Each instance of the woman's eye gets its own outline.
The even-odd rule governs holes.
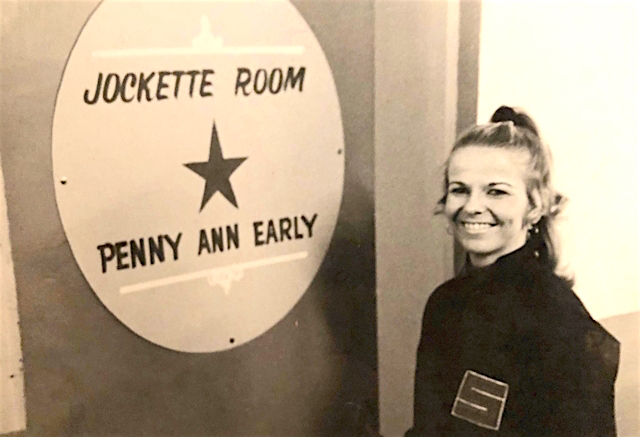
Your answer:
[[[487,191],[487,194],[491,196],[501,196],[509,194],[505,191],[500,189],[492,188]]]
[[[449,193],[454,194],[465,194],[469,191],[464,187],[459,187],[459,186],[457,187],[452,187],[449,189]]]

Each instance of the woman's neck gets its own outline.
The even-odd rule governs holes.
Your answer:
[[[508,246],[498,251],[487,253],[473,253],[469,252],[469,261],[473,267],[485,267],[492,264],[496,261],[503,256],[507,255],[521,248],[525,245],[526,241],[526,233],[523,239],[515,241],[514,244]]]

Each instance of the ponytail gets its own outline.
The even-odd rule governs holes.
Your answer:
[[[530,204],[534,205],[534,191],[539,194],[541,213],[540,219],[535,223],[531,223],[527,244],[533,245],[541,262],[547,265],[559,275],[569,286],[573,286],[573,276],[559,267],[559,241],[555,227],[555,220],[565,207],[567,200],[565,196],[557,192],[553,187],[551,179],[552,169],[552,157],[549,147],[540,137],[538,128],[532,118],[523,111],[506,106],[501,106],[492,115],[490,123],[471,127],[460,135],[454,145],[450,155],[456,150],[466,146],[483,146],[528,151],[530,158],[529,173],[527,183],[527,192]],[[441,212],[446,201],[448,180],[448,162],[446,163],[444,183],[445,193],[438,203],[438,208],[435,212]]]

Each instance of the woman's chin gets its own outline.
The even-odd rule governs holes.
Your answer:
[[[500,249],[496,244],[489,241],[484,241],[480,239],[460,239],[458,241],[465,250],[468,253],[480,256],[486,256],[495,252]]]

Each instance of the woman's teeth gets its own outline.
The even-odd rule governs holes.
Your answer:
[[[463,222],[462,224],[464,228],[467,232],[474,233],[479,233],[487,231],[489,229],[494,226],[494,224],[488,223],[475,223]]]

